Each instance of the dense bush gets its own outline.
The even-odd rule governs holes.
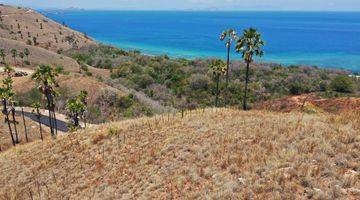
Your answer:
[[[38,88],[34,88],[24,93],[17,93],[15,97],[15,98],[18,102],[20,106],[28,106],[28,107],[37,102],[40,102],[42,98],[42,95]]]
[[[135,100],[133,94],[129,94],[129,95],[122,97],[119,98],[118,103],[119,108],[123,109],[127,109],[131,107],[135,102]]]
[[[82,53],[90,56],[99,63],[94,62],[92,66],[103,68],[103,64],[106,59],[112,62],[111,78],[126,86],[143,92],[155,100],[158,100],[165,105],[173,105],[179,108],[190,107],[201,107],[213,105],[216,85],[211,72],[209,74],[209,65],[212,59],[197,59],[193,60],[179,59],[172,59],[166,56],[154,56],[140,55],[139,52],[124,52],[112,47],[101,46]],[[339,80],[343,78],[334,79],[340,75],[349,74],[347,71],[324,69],[313,67],[294,66],[286,67],[275,64],[255,64],[250,67],[249,103],[276,98],[286,95],[298,95],[311,92],[327,92],[332,88],[336,88],[336,91],[356,91],[354,85],[350,84],[349,80]],[[238,61],[233,61],[230,66],[229,103],[234,106],[239,105],[243,97],[243,89],[245,78],[245,64]],[[220,90],[220,103],[224,104],[224,77],[221,77]]]
[[[194,90],[206,90],[208,89],[209,81],[208,77],[204,75],[198,74],[192,74],[189,81],[190,88]]]
[[[85,63],[89,65],[92,65],[93,64],[93,60],[91,56],[92,55],[80,53],[75,53],[71,55],[73,59],[74,58],[77,62],[81,63]]]
[[[309,81],[306,76],[305,74],[296,74],[288,78],[288,86],[289,90],[292,95],[299,95],[305,93],[309,93],[310,91],[310,85]]]
[[[355,82],[349,76],[343,75],[338,75],[331,83],[331,87],[332,87],[334,91],[340,92],[349,93],[353,92],[355,88]]]
[[[132,75],[132,80],[135,84],[139,86],[139,88],[144,89],[151,85],[151,84],[155,82],[154,81],[152,77],[150,75],[146,74],[137,74],[133,76]]]

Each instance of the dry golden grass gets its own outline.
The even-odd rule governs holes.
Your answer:
[[[1,13],[3,28],[0,28],[0,37],[19,41],[25,44],[27,40],[32,40],[33,36],[37,38],[38,46],[51,51],[56,52],[60,49],[67,50],[75,48],[71,43],[67,42],[66,37],[73,37],[73,39],[77,41],[77,47],[79,48],[90,45],[96,45],[95,41],[87,37],[83,34],[79,32],[75,31],[56,22],[44,16],[36,11],[32,9],[26,8],[20,8],[5,5],[1,5],[0,8]]]
[[[315,94],[302,94],[304,95],[292,96],[288,96],[281,98],[273,100],[263,102],[259,102],[254,105],[254,108],[260,110],[265,110],[286,112],[290,112],[296,110],[300,111],[301,110],[307,110],[311,112],[330,112],[334,113],[339,112],[346,110],[360,110],[360,98],[354,97],[327,98],[322,98]]]
[[[61,85],[61,87],[65,87],[69,89],[74,95],[79,93],[80,91],[84,90],[88,92],[89,94],[88,100],[89,104],[93,104],[95,100],[97,100],[102,93],[106,90],[112,91],[118,95],[120,96],[124,96],[128,94],[123,91],[114,88],[100,81],[93,77],[90,77],[77,74],[71,74],[73,75],[59,77],[59,85]]]
[[[128,94],[127,93],[118,89],[116,89],[100,81],[94,77],[91,77],[75,73],[71,73],[68,75],[60,75],[57,80],[60,86],[67,88],[72,95],[77,95],[80,91],[84,90],[88,92],[89,96],[88,100],[91,105],[101,94],[104,90],[108,90],[112,91],[120,96],[124,96]],[[36,87],[36,83],[31,79],[32,71],[28,76],[20,77],[13,77],[13,82],[14,80],[13,86],[15,93],[25,93],[31,90]],[[0,73],[0,80],[2,80],[8,75],[4,73]],[[18,68],[16,68],[16,71],[22,71]]]
[[[65,70],[72,71],[78,71],[79,67],[78,63],[73,59],[56,53],[37,46],[31,46],[19,41],[17,41],[5,38],[0,38],[0,48],[5,50],[6,55],[5,60],[7,63],[13,66],[26,67],[30,69],[34,69],[37,65],[44,64],[50,64],[54,66],[63,66]],[[11,49],[15,49],[19,52],[23,52],[25,48],[29,49],[31,54],[29,57],[30,65],[22,64],[21,60],[18,56],[15,64],[11,53]]]
[[[18,56],[15,62],[11,55],[11,49],[15,49],[19,52],[23,52],[26,47],[30,52],[29,60],[31,65],[25,65],[25,67],[33,68],[40,64],[50,64],[54,66],[63,66],[68,71],[78,71],[80,67],[77,62],[73,59],[57,53],[73,49],[79,49],[85,47],[97,45],[95,41],[81,33],[62,25],[46,17],[34,10],[27,8],[20,8],[4,5],[0,5],[1,16],[0,37],[0,48],[4,49],[6,54],[5,61],[9,64],[15,66],[23,67],[23,63]],[[38,44],[36,46],[33,42],[34,36],[36,39]]]
[[[13,147],[11,138],[7,123],[5,123],[5,120],[3,115],[1,113],[0,120],[0,147],[2,151],[6,151],[8,149]],[[27,128],[28,138],[29,142],[40,140],[40,135],[38,123],[27,118],[25,118],[26,128]],[[26,143],[26,139],[24,126],[22,116],[20,115],[16,115],[16,119],[18,122],[17,126],[18,134],[20,142],[21,143],[17,145],[22,145]],[[47,137],[49,136],[49,132],[48,128],[43,125],[42,127],[43,131],[43,137]],[[12,126],[12,130],[15,135],[13,124]]]
[[[159,199],[298,199],[302,198],[323,199],[360,199],[360,111],[348,112],[337,115],[327,114],[275,113],[260,111],[245,112],[236,110],[208,109],[187,113],[183,119],[178,115],[166,115],[106,124],[44,142],[36,142],[8,150],[0,155],[0,199]]]

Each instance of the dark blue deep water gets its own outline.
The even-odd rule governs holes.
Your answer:
[[[219,35],[224,29],[233,28],[240,33],[244,28],[253,27],[263,34],[263,38],[266,42],[265,55],[261,60],[268,62],[276,62],[284,64],[296,64],[315,65],[323,67],[331,67],[344,68],[360,72],[360,12],[195,12],[161,11],[63,11],[59,12],[42,12],[47,16],[60,23],[65,22],[69,27],[85,33],[99,41],[126,49],[137,49],[147,54],[166,54],[176,57],[194,58],[199,57],[218,57],[225,58],[225,45],[219,41]],[[232,59],[240,59],[240,56],[233,53]]]

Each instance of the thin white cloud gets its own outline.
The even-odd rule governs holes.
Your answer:
[[[0,3],[19,5],[40,8],[46,8],[50,7],[57,8],[76,7],[92,9],[116,9],[163,10],[204,9],[231,10],[311,10],[337,10],[341,11],[346,10],[356,10],[360,11],[360,0],[284,0],[1,0]]]

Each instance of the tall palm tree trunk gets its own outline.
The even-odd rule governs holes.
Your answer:
[[[54,105],[53,108],[53,117],[54,121],[53,119],[54,123],[53,125],[55,126],[53,126],[55,130],[55,135],[57,135],[57,122],[55,110]]]
[[[13,121],[15,133],[16,141],[15,141],[18,145],[19,142],[19,140],[17,128],[16,122],[17,124],[15,116],[15,109],[13,108],[11,109]]]
[[[74,118],[74,123],[75,127],[78,127],[79,125],[79,120],[78,113],[75,113]]]
[[[247,110],[247,96],[248,90],[249,74],[249,70],[250,62],[247,62],[246,71],[245,86],[244,96],[243,103],[243,110]]]
[[[24,112],[23,108],[21,108],[23,121],[25,136],[26,142],[29,142],[28,137],[27,128],[25,119]]]
[[[227,107],[228,103],[228,95],[229,91],[228,93],[229,76],[230,59],[230,40],[227,44],[227,61],[226,76],[225,92],[225,107]]]
[[[43,140],[42,128],[41,121],[41,115],[39,111],[38,112],[38,119],[40,134],[41,140]]]
[[[17,145],[16,144],[14,137],[12,132],[11,123],[9,119],[9,114],[7,108],[7,103],[6,99],[4,99],[2,100],[3,104],[3,113],[5,117],[5,121],[6,121],[8,125],[9,131],[11,138],[13,146]]]
[[[9,116],[8,115],[4,116],[6,117],[6,119],[8,126],[10,134],[12,141],[13,146],[16,146],[16,142],[12,132],[11,124],[9,118]]]
[[[217,81],[216,86],[216,95],[215,102],[215,106],[218,107],[219,93],[219,86],[220,78],[220,74],[218,74],[216,80]]]
[[[52,111],[51,106],[52,105],[50,99],[48,92],[46,95],[48,107],[48,109],[49,115],[48,113],[49,121],[49,125],[52,138],[53,137],[55,136],[54,130],[53,127],[53,123],[51,109]]]

